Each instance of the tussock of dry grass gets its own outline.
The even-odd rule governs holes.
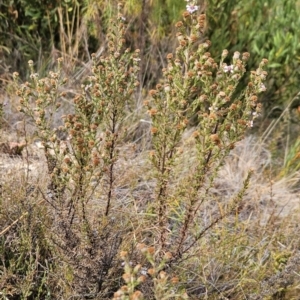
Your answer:
[[[253,170],[249,188],[242,201],[242,205],[237,215],[232,214],[211,229],[194,247],[183,261],[172,267],[172,272],[181,278],[181,286],[186,289],[191,299],[219,299],[220,296],[235,299],[244,299],[245,295],[251,299],[263,299],[281,294],[280,299],[291,299],[298,291],[297,283],[299,271],[297,260],[300,244],[297,236],[299,197],[290,190],[289,179],[271,179],[272,159],[266,145],[260,143],[257,137],[249,135],[237,144],[220,168],[214,184],[207,195],[195,226],[197,230],[206,225],[226,207],[232,197],[239,192],[249,169]],[[88,214],[96,232],[102,233],[96,243],[103,251],[94,252],[92,261],[84,248],[79,247],[77,255],[72,258],[78,264],[80,255],[84,257],[85,272],[93,272],[104,267],[100,262],[111,257],[112,269],[97,299],[109,299],[110,289],[115,286],[116,290],[122,274],[121,261],[115,258],[117,249],[130,249],[132,263],[147,266],[147,262],[132,249],[132,242],[150,242],[152,234],[158,232],[158,228],[144,217],[156,214],[151,208],[156,187],[149,159],[151,137],[148,132],[150,128],[148,123],[142,125],[140,138],[130,134],[132,139],[119,148],[120,157],[117,164],[114,195],[115,201],[110,220],[104,229],[102,222],[105,199],[101,186],[96,187],[95,193],[89,201]],[[0,160],[0,170],[2,187],[1,214],[1,228],[6,228],[16,220],[20,220],[4,234],[4,242],[9,244],[15,255],[19,255],[19,245],[20,234],[29,222],[34,225],[34,231],[38,229],[40,222],[46,222],[50,227],[59,229],[59,223],[53,226],[52,222],[58,220],[46,200],[48,179],[46,160],[42,149],[37,143],[29,142],[27,150],[23,150],[22,157],[11,157],[2,153]],[[174,168],[179,175],[176,180],[171,181],[170,190],[188,175],[196,159],[195,146],[192,135],[194,129],[192,128],[185,133],[180,146],[185,153]],[[56,285],[58,296],[63,297],[62,291],[68,287],[70,293],[87,293],[88,283],[76,288],[69,285],[69,276],[83,276],[77,270],[73,275],[63,266],[52,270],[48,278],[49,286]],[[25,282],[31,282],[27,276],[22,288],[13,287],[11,279],[13,274],[5,273],[0,283],[2,288],[11,289],[11,293],[19,294],[27,288]],[[12,142],[19,139],[15,134],[6,133],[3,139]],[[147,282],[139,288],[147,294],[151,291],[151,283]],[[61,238],[52,236],[45,232],[48,243]],[[35,255],[39,254],[30,246],[28,251]],[[141,125],[131,124],[132,132]],[[20,238],[24,242],[33,238],[29,236]],[[60,254],[60,259],[71,262]],[[92,282],[89,289],[94,290]],[[27,215],[31,210],[36,213]],[[45,210],[48,218],[44,219]]]
[[[293,192],[290,188],[288,179],[273,179],[271,174],[272,164],[271,154],[268,150],[266,145],[262,144],[256,136],[248,136],[240,142],[239,142],[226,160],[224,165],[221,169],[216,184],[216,193],[225,198],[237,192],[241,187],[242,181],[251,169],[254,171],[251,177],[251,183],[244,200],[250,207],[252,206],[256,212],[261,214],[260,217],[261,221],[267,220],[271,214],[275,214],[281,217],[285,217],[289,215],[299,208],[300,200],[298,194]]]
[[[264,145],[259,144],[258,140],[251,135],[238,143],[219,171],[214,187],[211,189],[209,205],[204,207],[205,219],[209,220],[216,211],[213,203],[225,204],[239,189],[249,169],[254,169],[250,186],[243,200],[245,204],[240,212],[241,220],[226,219],[214,228],[201,240],[190,254],[186,263],[181,263],[173,270],[182,277],[182,284],[186,287],[191,299],[204,299],[205,295],[210,295],[208,299],[216,299],[221,295],[235,299],[242,299],[246,294],[252,299],[263,299],[262,295],[268,296],[277,294],[280,289],[286,288],[281,299],[286,299],[297,292],[297,261],[299,243],[297,236],[297,195],[290,192],[284,180],[275,181],[270,185],[268,171],[272,162],[269,152]],[[135,144],[130,143],[120,149],[120,159],[117,166],[117,187],[115,197],[118,203],[114,207],[115,224],[113,228],[116,233],[131,227],[137,240],[145,234],[145,224],[142,218],[148,203],[152,201],[156,183],[151,176],[151,169],[149,165],[149,151],[139,152]],[[31,144],[28,151],[29,158],[23,150],[23,157],[11,158],[2,154],[1,161],[2,187],[5,191],[1,206],[2,213],[6,212],[6,218],[2,218],[1,226],[5,227],[28,210],[22,206],[22,199],[26,199],[26,205],[32,205],[38,200],[26,197],[25,186],[32,184],[45,192],[47,184],[46,162],[42,152],[35,144]],[[101,187],[90,202],[89,216],[93,224],[97,224],[101,215],[102,208],[100,204]],[[7,243],[12,237],[15,226],[5,237]],[[16,228],[24,226],[29,218],[25,217]],[[122,269],[115,268],[115,276],[121,276]],[[122,244],[125,248],[131,246],[125,238]],[[148,230],[158,230],[148,223]],[[12,199],[16,199],[15,205],[11,206]],[[26,178],[28,166],[30,176]],[[92,269],[87,260],[86,267]],[[107,284],[117,284],[108,280]],[[16,185],[18,189],[9,189]],[[132,235],[125,233],[124,237]],[[67,283],[61,283],[61,288]],[[82,292],[87,287],[82,286]],[[128,215],[131,220],[128,224]],[[183,174],[188,170],[182,170]]]

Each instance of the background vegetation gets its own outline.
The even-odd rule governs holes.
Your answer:
[[[8,71],[22,71],[26,77],[27,66],[23,63],[34,57],[39,69],[54,58],[63,55],[67,55],[72,63],[81,62],[90,58],[90,53],[95,53],[103,47],[108,24],[113,12],[114,1],[89,0],[83,1],[40,1],[26,0],[22,1],[1,1],[1,46],[2,76],[8,76]],[[236,50],[243,51],[251,51],[251,58],[248,64],[249,69],[258,64],[261,57],[265,57],[271,62],[269,66],[271,74],[268,84],[268,90],[264,98],[264,103],[267,107],[282,106],[282,111],[289,100],[297,94],[297,84],[299,80],[299,42],[298,29],[300,24],[297,14],[300,5],[299,1],[284,0],[252,1],[217,1],[212,0],[198,3],[202,9],[206,11],[208,22],[206,36],[212,43],[211,53],[216,56],[224,49],[228,49],[231,54]],[[142,53],[146,58],[143,68],[147,68],[145,85],[158,69],[153,69],[152,64],[163,64],[162,57],[175,45],[171,38],[172,26],[177,21],[185,7],[184,1],[142,1],[128,0],[125,5],[129,26],[126,34],[133,48],[141,49]],[[297,107],[297,103],[292,106]]]
[[[252,1],[220,1],[210,0],[197,2],[129,0],[121,4],[111,0],[56,1],[13,0],[0,2],[1,143],[0,228],[0,298],[10,299],[297,299],[299,292],[299,279],[298,196],[300,145],[298,137],[299,101],[299,1],[284,0]],[[186,4],[198,7],[194,14],[186,14]]]
[[[298,31],[299,25],[298,11],[300,5],[299,1],[284,0],[252,1],[206,1],[202,0],[197,2],[201,10],[206,12],[208,20],[205,35],[212,43],[211,54],[217,56],[226,48],[231,54],[235,51],[249,51],[251,55],[248,65],[249,70],[258,65],[261,58],[265,57],[270,61],[267,91],[261,98],[264,108],[260,132],[264,132],[272,122],[279,118],[274,134],[278,143],[271,144],[274,155],[284,157],[283,166],[289,170],[290,165],[289,160],[294,158],[293,154],[288,152],[291,146],[297,154],[299,149],[297,137],[299,113],[298,114],[299,100],[297,96],[299,77],[299,38]],[[12,71],[18,71],[23,79],[30,74],[25,62],[35,57],[36,69],[46,71],[53,67],[57,58],[62,57],[70,62],[64,66],[76,84],[88,71],[88,65],[91,60],[90,53],[102,54],[105,45],[107,29],[117,1],[112,0],[60,1],[25,1],[1,1],[1,13],[0,37],[2,42],[0,47],[0,76],[2,84],[11,82]],[[155,86],[161,76],[161,69],[165,64],[165,56],[175,48],[173,25],[180,16],[185,7],[185,1],[141,1],[129,0],[124,4],[128,26],[126,33],[126,39],[129,47],[141,50],[141,66],[140,79],[142,88],[149,88]],[[246,76],[243,84],[248,80]]]

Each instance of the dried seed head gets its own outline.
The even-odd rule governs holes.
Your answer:
[[[172,277],[171,279],[171,283],[174,284],[180,283],[179,282],[179,278],[177,277]]]
[[[210,138],[212,141],[213,142],[218,145],[221,143],[219,142],[221,142],[219,137],[218,134],[212,134],[210,137]]]
[[[264,58],[265,59],[262,59],[261,65],[264,66],[268,64],[268,60]]]
[[[149,270],[147,271],[149,275],[153,276],[154,275],[155,275],[156,270],[153,268],[149,268],[151,269],[147,269]]]
[[[131,275],[127,273],[126,273],[122,275],[123,280],[127,283],[129,283],[131,280]]]
[[[256,102],[258,99],[259,98],[255,95],[254,95],[250,97],[250,100],[254,102]]]
[[[215,83],[211,85],[210,88],[212,90],[213,90],[217,89],[218,85]]]
[[[189,78],[195,77],[193,76],[195,75],[194,71],[190,70],[190,72],[189,70],[187,74]]]
[[[165,271],[161,271],[159,274],[160,278],[162,279],[166,279],[167,277],[167,273]]]
[[[156,87],[157,90],[161,90],[162,89],[162,85],[161,84],[157,84]]]
[[[207,100],[208,98],[208,96],[206,95],[201,95],[199,98],[200,102],[203,102]]]
[[[237,122],[238,124],[243,125],[247,125],[247,122],[246,121],[242,119],[238,119]]]
[[[155,155],[155,151],[150,151],[149,154],[150,158],[154,157]],[[143,252],[144,252],[148,249],[145,248],[140,251]]]
[[[212,111],[209,115],[209,118],[213,120],[217,119],[217,115],[213,112]]]
[[[143,299],[143,295],[141,291],[135,291],[130,298],[132,300],[138,300]]]
[[[121,251],[120,254],[121,259],[123,259],[127,258],[128,254],[128,252],[126,251]]]
[[[153,255],[155,252],[155,248],[153,247],[148,247],[147,252],[151,255]]]
[[[185,13],[184,11],[182,15],[184,19],[185,17],[185,19],[189,17],[190,15],[191,14],[187,11],[185,11]]]
[[[224,49],[222,53],[222,57],[223,59],[227,57],[228,55],[228,50],[226,49]]]
[[[125,294],[120,290],[114,293],[114,299],[121,299],[119,298]]]
[[[66,155],[64,158],[64,162],[67,164],[70,164],[71,162],[71,161],[70,157]]]
[[[231,105],[229,109],[233,111],[237,109],[237,105],[235,103],[231,104]]]
[[[93,148],[95,145],[95,141],[94,140],[90,140],[88,144],[90,148]]]
[[[187,44],[185,40],[180,40],[180,46],[185,47]]]
[[[157,91],[153,89],[149,91],[149,95],[153,97],[157,95]]]
[[[231,129],[231,124],[226,124],[225,126],[225,130],[228,131]]]
[[[157,133],[158,131],[158,130],[156,127],[152,127],[151,130],[151,132],[153,135]]]
[[[152,116],[156,115],[157,113],[157,109],[155,108],[151,108],[148,112],[149,115]]]
[[[170,54],[167,54],[167,59],[170,60],[173,58],[173,54],[172,53],[168,53]]]
[[[137,281],[138,283],[142,283],[146,281],[146,276],[144,275],[142,275],[138,277]]]
[[[206,15],[204,14],[200,14],[198,18],[198,22],[202,21],[206,19]]]
[[[193,135],[194,138],[197,138],[199,135],[200,137],[200,135],[199,131],[194,131],[192,135]]]
[[[190,39],[191,43],[195,43],[198,39],[197,35],[193,34],[191,34]]]
[[[245,51],[242,55],[242,59],[243,61],[247,61],[250,57],[250,53],[246,52]]]
[[[165,259],[168,260],[172,259],[173,256],[171,252],[166,252],[164,256]]]
[[[176,23],[175,26],[175,27],[179,28],[183,26],[183,23],[180,21]]]
[[[135,274],[139,272],[139,271],[142,267],[142,265],[140,264],[138,264],[134,267],[133,271]]]

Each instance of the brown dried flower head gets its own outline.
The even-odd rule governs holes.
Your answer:
[[[183,23],[180,21],[176,23],[175,26],[177,28],[179,28],[183,26]]]
[[[151,108],[148,112],[149,115],[152,116],[156,115],[157,113],[157,109],[155,108]]]
[[[243,61],[247,61],[250,57],[250,53],[246,52],[245,51],[242,55],[242,59]]]
[[[149,91],[149,95],[152,97],[156,96],[157,92],[157,91],[153,89]]]
[[[213,142],[218,145],[222,142],[221,141],[218,135],[219,134],[212,134],[210,137],[212,141]]]
[[[170,54],[167,54],[167,59],[170,60],[173,58],[173,54],[172,53],[168,53]]]
[[[190,13],[188,11],[184,11],[186,12],[183,12],[182,17],[183,15],[183,19],[184,17],[185,19],[189,17],[190,17]]]

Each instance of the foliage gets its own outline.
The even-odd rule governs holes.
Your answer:
[[[27,0],[6,1],[0,3],[1,14],[0,17],[2,21],[0,26],[1,38],[3,42],[0,49],[2,58],[2,63],[13,70],[20,70],[20,75],[24,78],[27,74],[23,70],[23,61],[34,58],[38,68],[43,69],[51,68],[57,57],[63,56],[65,60],[69,62],[68,67],[79,63],[78,59],[83,60],[90,58],[89,51],[97,51],[101,44],[102,35],[107,32],[102,29],[100,23],[103,20],[97,7],[103,2],[97,1],[87,1],[83,2],[74,0],[45,1]]]
[[[234,96],[235,88],[245,72],[245,63],[249,57],[249,53],[244,53],[240,60],[240,52],[235,52],[231,66],[223,62],[228,53],[224,50],[219,67],[207,50],[211,42],[197,43],[205,25],[205,15],[201,15],[197,18],[194,14],[185,13],[183,22],[177,22],[179,46],[174,57],[171,53],[167,55],[168,65],[163,71],[164,81],[156,86],[156,90],[149,91],[154,101],[145,103],[152,120],[153,150],[150,154],[157,181],[156,199],[157,203],[155,210],[158,214],[158,226],[161,235],[158,240],[162,249],[166,251],[165,246],[171,244],[176,248],[173,249],[175,257],[181,257],[188,248],[186,238],[191,238],[194,219],[198,214],[206,195],[213,183],[219,167],[237,141],[242,138],[247,127],[251,127],[253,121],[261,109],[257,96],[263,89],[263,84],[266,74],[264,67],[268,61],[263,60],[256,72],[252,72],[250,81],[243,94],[239,97]],[[184,178],[180,178],[175,191],[169,191],[170,183],[178,177],[172,171],[182,156],[179,146],[184,130],[195,113],[197,117],[197,125],[194,130],[193,135],[195,139],[196,159],[192,164],[189,175]],[[192,246],[205,232],[195,233],[194,241],[190,242]],[[176,227],[175,236],[168,232],[172,222],[176,222],[172,226]],[[233,200],[232,206],[238,205],[240,196]],[[173,207],[174,200],[179,203],[178,207]],[[207,190],[200,197],[200,190]],[[218,217],[211,224],[218,222]],[[246,179],[245,187],[249,184]]]
[[[58,215],[60,220],[58,226],[52,229],[52,238],[61,250],[61,255],[74,269],[72,274],[74,289],[79,289],[81,293],[91,293],[80,279],[81,260],[86,260],[86,272],[92,273],[87,278],[97,277],[98,268],[88,260],[93,256],[98,256],[99,267],[103,269],[103,273],[107,275],[112,263],[114,252],[118,249],[121,239],[116,231],[112,237],[109,233],[104,240],[95,237],[96,224],[92,224],[89,215],[90,207],[89,203],[99,186],[106,198],[103,210],[105,220],[110,215],[114,199],[116,164],[118,157],[119,144],[124,136],[123,122],[126,115],[126,107],[130,105],[131,96],[134,91],[134,87],[139,85],[136,76],[138,69],[138,50],[133,54],[124,48],[124,26],[121,15],[118,19],[118,26],[115,30],[109,33],[108,54],[100,57],[100,65],[96,64],[96,57],[92,70],[92,74],[83,88],[81,94],[73,99],[75,114],[64,115],[64,127],[60,128],[60,132],[66,132],[70,138],[69,143],[64,144],[52,130],[52,117],[60,106],[61,100],[67,94],[59,92],[60,86],[68,81],[61,77],[60,68],[62,62],[59,58],[58,72],[50,72],[48,77],[39,79],[39,75],[33,72],[33,61],[28,61],[32,72],[31,77],[32,81],[21,86],[17,93],[21,98],[20,110],[32,119],[37,127],[38,135],[44,147],[50,181],[48,185],[48,192],[51,196],[47,200],[55,210],[51,214]],[[111,264],[102,261],[104,243],[114,242],[115,246],[112,250]],[[112,225],[103,225],[102,221],[98,219],[102,235]],[[78,252],[69,262],[70,254],[76,247]],[[102,286],[98,279],[95,284],[99,293]],[[100,130],[104,133],[99,137]]]
[[[213,43],[212,54],[218,53],[222,47],[226,47],[230,52],[238,49],[242,49],[246,51],[251,51],[252,57],[249,61],[249,67],[256,65],[260,57],[266,57],[269,61],[270,74],[269,79],[266,84],[268,90],[263,99],[264,104],[267,116],[278,116],[278,112],[272,114],[271,109],[275,106],[281,106],[281,111],[283,111],[289,100],[293,98],[299,90],[298,88],[299,76],[299,57],[296,56],[299,51],[299,41],[298,28],[300,24],[297,16],[297,12],[299,5],[299,1],[292,1],[288,0],[280,1],[276,0],[260,1],[216,1],[212,0],[207,2],[207,11],[209,28],[207,33]],[[297,108],[298,103],[294,103],[294,107]]]
[[[299,59],[297,55],[299,51],[299,39],[298,35],[299,21],[297,10],[299,6],[299,1],[286,0],[250,1],[219,1],[212,0],[198,2],[202,10],[206,10],[208,25],[206,29],[206,37],[212,41],[211,53],[215,56],[225,48],[231,53],[237,50],[251,51],[252,55],[248,63],[250,69],[257,65],[262,57],[269,59],[271,76],[267,83],[268,90],[263,99],[268,115],[277,116],[278,110],[272,112],[272,107],[280,105],[282,111],[289,99],[293,98],[298,91],[299,73]],[[40,58],[35,61],[39,70],[47,59],[53,66],[53,54],[57,51],[56,57],[60,56],[76,65],[79,60],[90,59],[89,50],[96,53],[102,49],[108,24],[117,1],[86,0],[82,2],[73,1],[62,1],[38,3],[32,0],[15,1],[1,2],[1,40],[5,42],[1,45],[2,67],[4,73],[9,68],[15,70],[25,69],[22,61],[36,57]],[[131,0],[124,3],[130,25],[127,29],[126,38],[131,47],[140,49],[142,58],[141,69],[143,76],[143,84],[153,85],[158,79],[160,75],[161,60],[160,48],[165,54],[173,50],[173,44],[169,36],[173,25],[184,8],[184,1],[135,1]],[[23,70],[20,75],[25,75]],[[297,108],[298,102],[293,107]]]

